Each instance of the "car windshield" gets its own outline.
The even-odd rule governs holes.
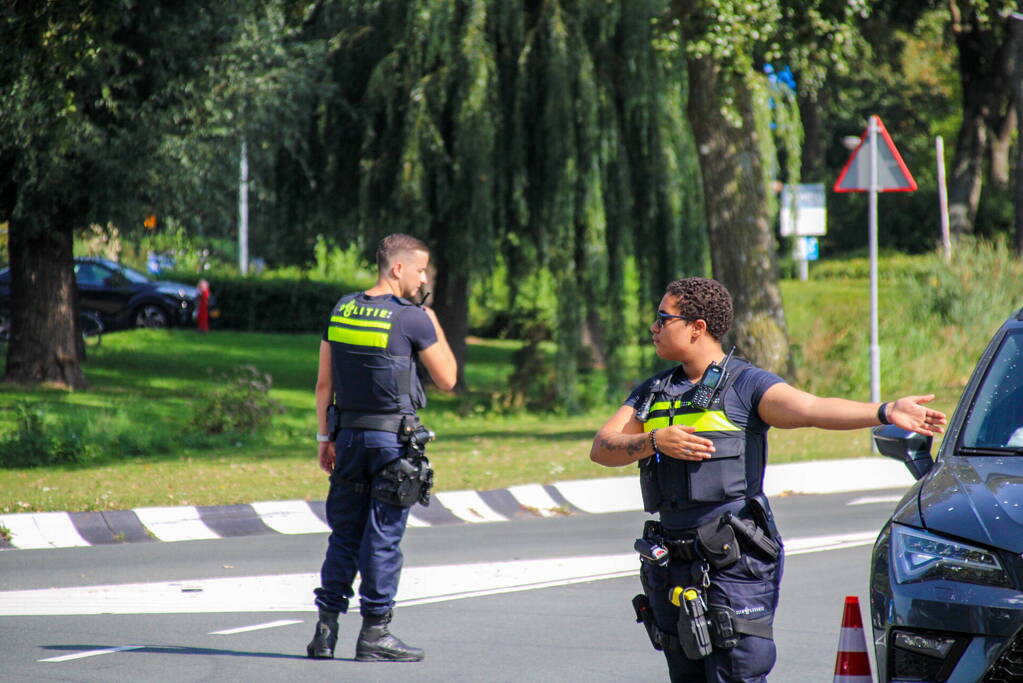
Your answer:
[[[141,284],[151,282],[150,278],[145,275],[126,266],[118,264],[117,267],[127,279],[134,283]]]
[[[993,358],[970,407],[967,415],[960,447],[964,449],[983,449],[1023,454],[1023,330],[1016,330],[1007,334]]]

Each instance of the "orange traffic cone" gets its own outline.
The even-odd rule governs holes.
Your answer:
[[[873,683],[860,608],[857,596],[846,596],[844,611],[835,666],[834,683]]]

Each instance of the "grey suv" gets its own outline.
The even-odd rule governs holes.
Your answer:
[[[935,461],[930,458],[931,439],[891,426],[874,428],[874,440],[882,454],[904,461],[918,481],[904,496],[874,545],[870,581],[870,602],[879,682],[912,681],[1008,683],[1023,681],[1023,430],[1023,308],[1002,325],[982,355],[961,398]]]

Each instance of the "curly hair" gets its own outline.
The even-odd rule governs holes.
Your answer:
[[[708,331],[713,338],[720,341],[730,328],[733,320],[733,307],[731,295],[722,283],[712,279],[692,277],[673,281],[666,287],[666,293],[673,297],[681,315],[697,319],[702,319],[706,322]]]

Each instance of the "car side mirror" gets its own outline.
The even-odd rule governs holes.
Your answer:
[[[892,425],[884,425],[872,428],[872,438],[877,448],[881,454],[904,463],[916,480],[920,480],[932,467],[933,461],[930,454],[933,438]]]

